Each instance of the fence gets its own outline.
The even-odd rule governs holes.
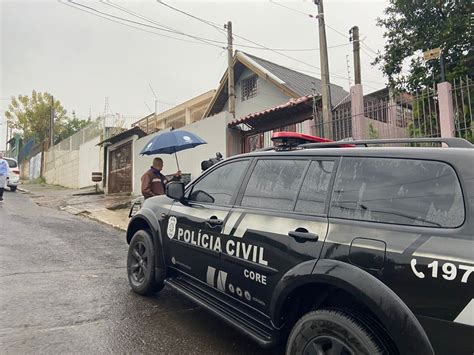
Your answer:
[[[322,114],[319,110],[315,111],[317,124],[312,126],[312,134],[336,140],[351,138],[358,139],[436,137],[441,137],[442,116],[440,112],[444,112],[449,117],[444,117],[444,124],[451,119],[449,114],[453,112],[454,130],[448,130],[448,135],[464,138],[472,142],[474,141],[473,107],[474,99],[473,80],[468,77],[454,80],[450,90],[451,99],[441,102],[440,95],[447,96],[439,90],[437,84],[412,92],[390,92],[386,89],[362,97],[362,89],[351,91],[351,95],[335,107],[332,112],[332,121],[330,126],[322,122]]]
[[[466,76],[453,81],[451,92],[454,110],[454,128],[456,137],[460,137],[468,140],[474,143],[474,134],[473,132],[474,128],[473,117],[474,93],[473,86],[474,84],[472,79]]]

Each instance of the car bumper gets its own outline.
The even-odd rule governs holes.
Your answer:
[[[7,186],[15,186],[19,185],[20,181],[20,178],[15,176],[13,177],[8,177],[7,180]]]

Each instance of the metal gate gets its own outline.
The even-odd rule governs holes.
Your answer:
[[[132,192],[132,143],[130,142],[117,148],[109,153],[108,193],[128,193]]]

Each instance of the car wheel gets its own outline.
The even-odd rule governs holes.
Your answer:
[[[10,186],[10,190],[11,192],[15,192],[17,190],[17,186]]]
[[[129,246],[127,261],[127,270],[129,283],[134,292],[141,295],[149,295],[157,292],[163,288],[165,284],[159,283],[155,280],[155,251],[153,241],[151,236],[146,230],[139,230],[133,236]]]
[[[382,354],[381,349],[376,342],[374,337],[369,330],[364,327],[358,320],[346,313],[340,311],[323,309],[308,313],[301,318],[295,325],[292,330],[289,337],[286,350],[286,355],[322,355],[326,354],[337,355]]]

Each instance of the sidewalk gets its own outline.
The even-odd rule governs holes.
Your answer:
[[[122,231],[126,231],[129,219],[128,216],[130,208],[130,203],[133,197],[129,195],[113,195],[95,194],[94,188],[80,189],[70,189],[58,186],[40,184],[42,185],[21,185],[18,189],[18,191],[28,194],[36,204],[52,208],[57,208],[68,212],[75,215],[80,215],[111,226]]]

